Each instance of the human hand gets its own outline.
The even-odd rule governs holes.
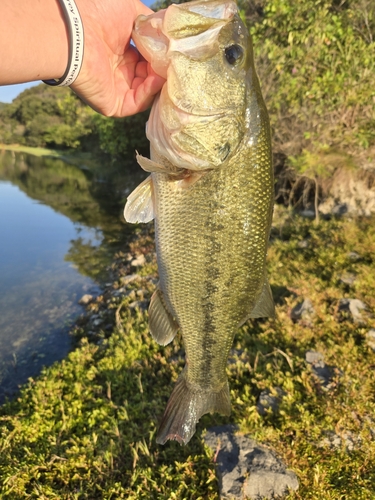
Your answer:
[[[79,76],[71,87],[83,100],[97,111],[107,116],[121,117],[128,116],[147,109],[151,103],[155,95],[162,87],[164,79],[154,73],[150,65],[130,43],[131,35],[134,21],[139,14],[149,15],[152,11],[138,0],[76,0],[77,5],[83,22],[85,41],[83,62]]]

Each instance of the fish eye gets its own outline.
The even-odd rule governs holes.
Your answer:
[[[225,48],[225,55],[226,59],[230,65],[234,66],[236,65],[242,60],[244,52],[242,47],[240,45],[234,44],[236,45],[232,45]]]

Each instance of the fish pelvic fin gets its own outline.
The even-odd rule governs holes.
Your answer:
[[[164,444],[169,440],[175,440],[181,444],[187,444],[195,433],[196,428],[196,424],[203,414],[217,412],[223,415],[230,415],[231,409],[228,380],[224,385],[217,393],[212,390],[204,390],[190,386],[185,377],[185,369],[177,381],[168,402],[160,424],[156,441],[159,444]]]
[[[153,184],[151,176],[148,176],[128,197],[124,210],[124,217],[127,222],[132,223],[145,223],[153,220],[155,216],[153,198]]]
[[[149,309],[149,327],[152,336],[157,343],[161,345],[167,345],[173,340],[179,328],[179,325],[167,308],[162,291],[157,287],[151,298]]]

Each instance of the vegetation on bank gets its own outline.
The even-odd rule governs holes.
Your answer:
[[[256,64],[272,124],[274,145],[277,161],[289,164],[298,171],[311,177],[329,175],[344,164],[351,166],[368,166],[373,164],[375,151],[375,90],[372,76],[375,72],[375,4],[370,0],[305,0],[298,2],[291,0],[239,0],[239,6],[253,36]],[[10,104],[0,107],[0,143],[18,143],[23,145],[81,149],[96,154],[100,151],[123,159],[134,158],[134,150],[147,151],[148,147],[144,132],[147,113],[124,119],[103,118],[85,105],[68,89],[54,88],[42,84],[25,91]],[[161,0],[154,5],[155,9],[166,7],[171,0]]]
[[[223,423],[236,423],[241,431],[274,449],[299,478],[301,488],[285,498],[307,500],[367,500],[375,495],[375,370],[375,353],[366,342],[366,332],[374,326],[375,294],[375,230],[371,219],[322,221],[319,225],[278,210],[273,230],[268,262],[271,284],[277,305],[277,319],[247,321],[236,336],[227,370],[231,389],[232,415],[228,418],[212,415],[204,416],[197,427],[197,433],[185,448],[172,441],[161,447],[154,442],[157,425],[173,385],[184,363],[179,338],[167,347],[158,346],[149,335],[144,306],[155,288],[156,269],[152,235],[144,228],[129,248],[132,255],[144,254],[147,260],[134,281],[126,277],[133,271],[128,255],[120,254],[112,267],[118,278],[113,287],[88,305],[89,312],[102,319],[101,325],[94,328],[92,321],[82,322],[75,332],[80,344],[64,361],[44,370],[40,378],[32,380],[17,399],[0,408],[0,496],[5,499],[31,498],[66,499],[122,498],[131,499],[219,499],[213,454],[204,446],[202,437],[206,428]],[[284,395],[278,412],[260,416],[255,408],[261,391],[282,388]],[[328,387],[319,379],[305,360],[306,351],[319,351],[332,371]],[[363,301],[368,309],[359,322],[339,311],[339,299],[354,297]],[[296,321],[291,320],[291,310],[306,297],[311,300],[316,314]],[[349,286],[342,277],[346,273],[355,274],[355,279]],[[333,434],[338,436],[338,446],[330,445],[328,437]],[[348,447],[345,437],[349,435],[354,446]]]
[[[133,162],[135,155],[135,149],[145,152],[148,150],[148,142],[145,136],[144,129],[147,118],[148,112],[139,114],[125,119],[117,119],[107,118],[95,112],[67,88],[51,88],[44,84],[40,84],[24,91],[9,104],[3,106],[0,110],[0,142],[7,145],[12,144],[29,147],[46,148],[54,150],[89,152],[93,155],[105,154]]]
[[[326,152],[329,148],[361,157],[362,163],[373,158],[375,142],[375,90],[371,79],[375,69],[375,4],[370,0],[306,0],[299,2],[288,0],[267,0],[262,2],[263,10],[261,18],[251,26],[257,60],[257,66],[268,106],[274,133],[274,147],[289,156],[300,154],[303,149],[310,152]]]

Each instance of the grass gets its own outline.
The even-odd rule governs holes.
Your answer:
[[[150,257],[138,281],[131,282],[121,294],[121,276],[131,271],[120,254],[114,267],[118,273],[117,294],[104,294],[89,306],[91,313],[102,313],[112,327],[88,336],[89,327],[84,323],[75,329],[80,344],[65,360],[46,369],[38,379],[31,380],[15,401],[8,403],[0,409],[0,497],[6,499],[208,499],[219,499],[213,453],[204,446],[202,437],[207,427],[224,423],[236,423],[244,433],[273,448],[296,473],[300,482],[299,490],[286,496],[287,500],[368,500],[375,497],[375,353],[366,345],[365,334],[374,325],[375,295],[375,227],[371,219],[321,221],[318,225],[279,209],[276,214],[268,260],[270,279],[277,306],[277,318],[273,320],[255,320],[244,325],[236,336],[232,359],[228,367],[233,413],[229,419],[214,414],[204,416],[198,425],[196,434],[185,448],[172,441],[163,447],[155,444],[156,425],[183,364],[180,339],[166,347],[159,347],[148,335],[147,313],[140,309],[127,307],[136,298],[149,298],[154,288],[151,278],[156,276],[155,259]],[[328,390],[321,384],[305,361],[307,350],[316,350],[323,354],[327,364],[337,368]],[[278,413],[261,417],[256,410],[256,401],[262,390],[280,387],[285,393]],[[363,323],[355,323],[338,312],[338,301],[344,297],[361,299],[369,308]],[[291,309],[304,298],[310,298],[316,313],[309,321],[292,322],[290,316]],[[352,451],[345,449],[345,439],[338,448],[320,444],[331,430],[341,437],[351,431],[355,444]],[[129,250],[145,249],[152,256],[151,238],[142,234]],[[339,279],[345,272],[356,273],[356,280],[350,288]]]

